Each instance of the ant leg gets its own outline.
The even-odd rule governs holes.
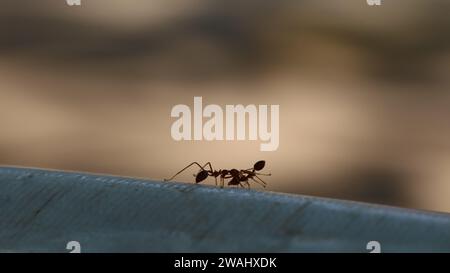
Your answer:
[[[224,188],[225,183],[225,179],[233,178],[232,177],[231,175],[227,176],[226,175],[224,176],[220,176],[220,188]]]
[[[224,188],[224,178],[222,177],[220,177],[220,188]]]
[[[188,165],[184,168],[178,172],[170,178],[168,179],[164,179],[164,181],[169,181],[173,179],[179,174],[181,173],[188,168],[195,164],[196,165],[201,169],[203,170],[205,169],[201,166],[200,165],[198,162],[192,162],[192,163]]]
[[[212,163],[208,162],[202,166],[201,169],[204,170],[206,166],[209,166],[211,174],[212,172],[213,174],[213,169],[211,164]]]
[[[221,188],[224,188],[225,184],[225,177],[222,177]]]
[[[271,176],[271,173],[266,173],[268,174],[262,173],[261,173],[253,171],[246,170],[242,170],[242,172],[248,174],[252,174],[266,176]]]
[[[268,176],[272,174],[261,174],[253,172],[249,172],[245,170],[242,170],[242,172],[248,174],[250,179],[251,177],[252,179],[252,180],[256,181],[253,177],[258,179],[259,181],[260,182],[264,184],[265,185],[267,185],[267,183],[261,179],[261,178],[257,176],[260,175],[264,175]]]
[[[259,177],[256,175],[253,177],[257,179],[265,185],[267,185],[267,183]]]
[[[250,184],[247,182],[240,182],[239,185],[243,188],[250,189]],[[244,186],[245,185],[247,186]]]
[[[252,178],[248,178],[255,182],[259,184],[260,185],[265,188],[266,186],[265,182],[263,183],[259,182],[261,181],[255,180],[255,179],[251,177]]]
[[[252,178],[251,179],[259,184],[263,185],[264,188],[267,184],[266,182],[261,179],[258,175],[271,175],[269,174],[260,174],[253,171],[252,172],[245,170],[241,170],[241,172],[248,175],[248,178]],[[257,180],[253,179],[256,178]]]
[[[253,173],[257,175],[267,176],[271,176],[271,173],[266,174],[262,173],[255,173],[257,172]]]

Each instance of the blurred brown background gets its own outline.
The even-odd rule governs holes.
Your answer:
[[[382,7],[368,7],[365,0],[266,0],[262,1],[158,0],[82,0],[82,7],[68,7],[64,0],[2,0],[0,11],[0,164],[40,167],[162,179],[171,175],[192,161],[211,162],[215,168],[247,168],[260,159],[265,159],[273,176],[267,179],[269,190],[331,197],[450,212],[450,77],[450,0],[384,0]],[[174,142],[170,134],[170,109],[177,104],[192,105],[194,96],[203,96],[204,104],[280,104],[280,146],[276,152],[259,152],[259,141],[223,142]],[[192,182],[193,169],[177,179]]]

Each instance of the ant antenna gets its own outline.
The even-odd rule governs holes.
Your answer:
[[[197,162],[192,162],[192,163],[188,165],[184,168],[178,172],[170,178],[168,179],[164,179],[164,181],[168,181],[172,180],[178,175],[190,167],[195,164],[196,165],[203,171],[205,171],[205,169]],[[207,165],[206,163],[205,167]]]

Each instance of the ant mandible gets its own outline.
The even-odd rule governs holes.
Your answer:
[[[217,170],[213,170],[211,163],[209,162],[202,166],[197,162],[193,162],[168,179],[164,179],[164,181],[169,181],[173,179],[178,175],[193,165],[197,165],[200,169],[198,173],[195,175],[195,183],[199,183],[205,180],[209,176],[214,177],[216,186],[218,185],[218,177],[219,179],[220,187],[223,188],[226,179],[232,179],[226,183],[230,186],[238,186],[250,188],[249,180],[255,182],[263,187],[266,187],[267,183],[260,178],[259,175],[270,176],[271,174],[267,174],[259,173],[265,166],[265,162],[266,161],[262,160],[255,163],[253,167],[248,169],[242,170],[233,169],[229,170],[225,169]],[[204,168],[209,167],[209,170]]]

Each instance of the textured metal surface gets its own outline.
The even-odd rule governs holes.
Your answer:
[[[450,214],[424,212],[328,199],[237,189],[221,189],[213,187],[167,182],[158,182],[127,178],[20,168],[0,168],[0,251],[25,251],[66,252],[66,244],[70,241],[80,241],[83,252],[273,252],[327,251],[366,252],[367,242],[374,240],[381,242],[382,252],[403,251],[450,251]]]

